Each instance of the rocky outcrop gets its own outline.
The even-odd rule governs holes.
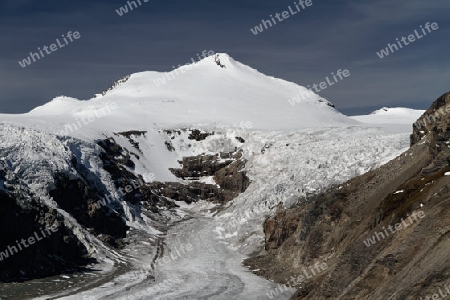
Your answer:
[[[185,157],[178,163],[182,164],[182,168],[178,169],[170,169],[173,174],[181,179],[194,180],[198,180],[204,177],[212,176],[217,185],[208,184],[200,182],[190,182],[183,186],[179,184],[169,183],[166,185],[177,186],[177,193],[167,193],[163,191],[174,191],[170,188],[160,189],[164,195],[170,198],[175,195],[177,199],[186,199],[188,203],[200,200],[206,200],[214,202],[223,203],[227,202],[235,198],[246,190],[250,183],[250,181],[243,170],[245,166],[245,161],[242,156],[242,152],[233,152],[231,153],[222,153],[214,155],[202,155],[191,157]]]
[[[108,92],[112,90],[118,86],[128,81],[130,77],[130,75],[128,75],[116,81],[108,88],[102,91],[102,96],[105,96]]]
[[[157,194],[168,198],[177,201],[183,201],[189,204],[197,202],[201,200],[206,200],[206,201],[222,203],[227,201],[226,193],[219,188],[215,185],[198,182],[192,182],[187,184],[174,182],[153,182],[148,185],[153,189]]]
[[[179,162],[183,167],[180,169],[171,168],[170,170],[175,176],[183,179],[196,178],[207,176],[213,176],[218,171],[229,165],[234,160],[220,160],[218,154],[214,155],[202,155],[190,157],[184,157]]]
[[[96,143],[106,151],[99,155],[104,164],[104,169],[108,171],[112,175],[114,179],[120,178],[122,172],[128,172],[125,167],[129,168],[134,169],[135,165],[131,158],[130,153],[127,149],[123,148],[117,144],[113,138],[103,139]]]
[[[224,167],[214,173],[214,181],[219,185],[222,190],[228,191],[229,195],[229,200],[227,201],[234,199],[238,194],[243,193],[247,189],[250,184],[250,181],[245,172],[241,170],[245,168],[245,160],[242,159],[242,153],[239,152],[233,156],[236,160]]]
[[[203,132],[197,129],[191,129],[189,134],[188,139],[192,140],[199,141],[205,140],[208,136],[214,135],[214,132]]]
[[[64,223],[64,218],[56,211],[45,205],[34,195],[9,171],[3,168],[0,172],[0,217],[2,221],[0,229],[0,282],[19,282],[78,270],[91,261],[86,257],[87,251],[85,247],[74,234]]]
[[[431,106],[414,124],[413,128],[413,132],[410,139],[411,141],[411,146],[415,144],[421,140],[425,136],[427,136],[433,140],[437,140],[448,141],[450,137],[450,129],[449,131],[450,123],[450,93],[446,93],[437,99]]]
[[[132,144],[134,148],[141,152],[140,148],[139,147],[139,143],[136,141],[135,140],[136,137],[142,136],[146,137],[145,136],[147,132],[145,131],[140,131],[134,130],[132,131],[131,131],[115,133],[115,135],[122,136],[126,137],[130,143],[131,144]],[[135,153],[134,155],[139,159],[139,155],[138,157]]]
[[[178,135],[179,136],[183,133],[188,133],[188,138],[189,140],[198,141],[196,142],[205,140],[208,136],[212,136],[216,133],[214,131],[210,132],[198,129],[193,128],[191,129],[186,128],[182,128],[178,130],[169,130],[171,129],[162,130],[159,132],[163,132],[171,138],[169,139],[176,139],[174,138]]]
[[[102,193],[94,187],[90,186],[80,179],[74,179],[70,180],[66,174],[58,174],[56,177],[56,188],[50,192],[50,196],[57,202],[59,207],[70,213],[83,227],[93,232],[103,241],[115,247],[121,246],[121,239],[126,238],[126,233],[129,228],[126,224],[123,209],[117,205],[114,210],[106,206],[96,204],[102,199]]]
[[[105,150],[100,155],[100,159],[102,160],[104,169],[110,173],[116,188],[120,191],[121,201],[126,201],[132,204],[140,204],[145,205],[146,208],[155,213],[160,212],[158,207],[164,207],[169,209],[177,206],[173,202],[159,195],[152,190],[154,188],[150,185],[145,183],[142,177],[134,175],[135,174],[126,169],[135,167],[127,149],[123,148],[114,141],[113,137],[96,142]]]
[[[244,170],[245,162],[241,152],[221,153],[213,155],[202,155],[190,157],[183,157],[180,162],[181,168],[169,170],[176,176],[186,182],[157,182],[145,183],[126,168],[134,168],[129,151],[117,144],[113,138],[109,138],[97,142],[105,151],[100,154],[105,170],[110,173],[117,189],[126,190],[127,186],[139,186],[139,191],[123,194],[123,200],[135,204],[144,204],[154,212],[158,212],[158,206],[163,206],[167,208],[172,208],[176,206],[172,200],[190,203],[204,200],[218,203],[225,203],[233,199],[246,190],[250,182]],[[200,179],[211,176],[217,184],[209,184],[201,182]],[[181,134],[181,131],[172,131],[166,130],[166,134]],[[130,131],[128,135],[136,135],[135,131]],[[191,130],[191,134],[197,131]]]
[[[411,138],[412,147],[403,154],[380,168],[353,179],[344,184],[330,188],[327,192],[308,199],[299,199],[299,204],[291,209],[280,209],[264,223],[266,254],[249,259],[244,263],[253,269],[260,269],[254,273],[298,289],[292,299],[415,299],[429,295],[429,299],[447,284],[450,271],[449,235],[450,229],[450,175],[450,152],[447,125],[450,121],[450,115],[444,115],[440,119],[432,120],[423,133],[415,129]],[[449,102],[449,93],[438,99],[427,112],[436,112]],[[322,264],[324,268],[317,268],[313,274],[310,269]]]

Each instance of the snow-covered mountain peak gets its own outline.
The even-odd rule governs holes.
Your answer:
[[[68,97],[59,97],[46,104],[31,111],[28,116],[52,116],[56,118],[60,128],[61,122],[69,123],[90,115],[96,111],[101,118],[95,117],[95,122],[90,122],[86,126],[100,131],[114,124],[117,130],[139,129],[143,130],[149,127],[165,127],[190,126],[194,124],[221,124],[230,126],[244,122],[251,123],[253,129],[274,130],[354,125],[358,123],[338,112],[329,102],[310,90],[291,82],[268,76],[235,60],[227,54],[219,53],[207,57],[194,63],[185,65],[169,72],[161,72],[149,71],[132,74],[117,81],[109,88],[91,99],[83,101]],[[111,105],[117,108],[111,110]]]
[[[369,115],[352,116],[351,118],[360,122],[368,124],[374,124],[391,129],[395,128],[394,124],[398,124],[403,126],[407,126],[402,130],[405,131],[410,130],[412,125],[424,112],[424,110],[419,110],[401,107],[391,108],[386,107],[382,107],[382,108],[373,112]]]
[[[197,64],[201,65],[217,67],[227,69],[225,68],[231,69],[237,67],[247,66],[240,63],[234,60],[231,56],[226,53],[216,53],[216,54],[208,56],[200,60]],[[221,63],[223,67],[220,66]]]
[[[392,107],[394,108],[386,107],[382,107],[381,109],[373,111],[371,114],[372,115],[394,115],[403,116],[412,115],[416,115],[418,110],[402,107]]]
[[[69,112],[79,107],[81,101],[75,98],[64,96],[59,96],[52,99],[52,100],[41,106],[39,106],[31,110],[29,113],[30,114],[58,115],[65,112]]]

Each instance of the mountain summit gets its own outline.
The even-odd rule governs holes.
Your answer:
[[[97,109],[108,103],[116,102],[119,108],[104,118],[110,126],[112,117],[115,123],[119,120],[129,118],[138,124],[152,123],[165,126],[172,126],[182,124],[204,123],[237,124],[243,121],[251,122],[256,129],[289,129],[313,127],[351,125],[356,123],[333,108],[331,103],[306,88],[290,82],[265,75],[250,67],[236,61],[227,54],[215,54],[195,63],[167,72],[156,72],[150,71],[133,74],[118,81],[110,88],[88,101],[75,101],[71,98],[59,97],[48,103],[31,111],[30,115],[64,115],[66,120],[89,112],[90,109]],[[299,103],[291,105],[288,100],[299,95],[308,95]]]

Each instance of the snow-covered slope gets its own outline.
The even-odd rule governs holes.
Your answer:
[[[352,116],[351,118],[358,121],[365,123],[372,124],[381,124],[385,123],[394,124],[402,124],[409,123],[412,125],[426,110],[419,110],[401,107],[391,108],[384,107],[380,109],[373,112],[369,115]]]
[[[145,72],[134,74],[123,80],[105,93],[86,102],[66,97],[59,97],[48,103],[31,111],[27,116],[33,118],[51,117],[56,127],[73,122],[97,111],[97,113],[109,103],[115,103],[117,107],[95,122],[95,128],[101,127],[109,129],[119,123],[121,128],[140,126],[144,128],[156,125],[163,127],[204,122],[209,123],[216,122],[229,125],[237,124],[243,121],[250,121],[255,129],[288,129],[351,125],[356,123],[333,108],[329,102],[305,88],[293,83],[267,76],[234,60],[226,54],[219,54],[220,59],[225,68],[222,68],[215,63],[213,55],[187,67],[187,65],[168,73],[152,72]],[[305,100],[292,106],[289,102],[291,98],[304,93],[308,94]]]
[[[195,63],[166,73],[160,72],[144,72],[130,75],[116,82],[111,88],[89,100],[80,100],[63,95],[23,115],[10,115],[0,114],[0,120],[7,123],[43,131],[54,135],[69,136],[90,142],[114,133],[132,130],[146,131],[145,136],[139,138],[143,154],[140,160],[134,159],[139,173],[153,172],[159,181],[175,180],[168,168],[177,167],[177,159],[184,153],[168,153],[159,129],[187,127],[218,127],[239,128],[244,124],[250,124],[249,129],[276,130],[351,126],[359,123],[336,111],[329,102],[305,88],[293,83],[267,76],[249,67],[234,60],[226,54],[218,54],[223,68],[217,65],[213,55]],[[305,92],[309,96],[293,106],[289,103],[289,99]],[[130,146],[125,138],[115,137],[119,144],[126,147]]]
[[[390,108],[384,107],[380,109],[375,111],[368,115],[351,116],[350,118],[354,120],[359,122],[365,126],[377,127],[381,129],[387,134],[406,133],[404,132],[411,133],[412,131],[413,123],[426,111],[422,110],[418,110],[400,107],[394,108]]]

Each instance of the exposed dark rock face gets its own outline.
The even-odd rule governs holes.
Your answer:
[[[105,139],[96,143],[106,151],[99,157],[103,160],[105,170],[111,173],[115,178],[120,178],[122,171],[127,171],[123,166],[128,167],[132,169],[135,167],[134,163],[131,159],[130,154],[128,150],[123,148],[117,144],[113,138]],[[114,160],[116,164],[112,163]]]
[[[241,143],[245,143],[245,140],[241,137],[235,137],[236,139],[237,140]]]
[[[235,194],[230,197],[234,198],[240,193],[242,193],[246,190],[250,183],[249,179],[244,171],[240,171],[245,167],[245,161],[240,157],[241,153],[239,153],[234,157],[236,160],[224,167],[214,173],[214,179],[217,184],[223,189]]]
[[[213,202],[225,202],[226,197],[226,193],[218,188],[217,186],[198,182],[194,182],[186,184],[171,182],[162,183],[160,182],[153,182],[149,184],[154,192],[165,197],[172,199],[176,201],[183,201],[189,204],[201,200],[205,200]]]
[[[214,135],[214,132],[208,132],[193,128],[194,129],[183,128],[179,130],[161,130],[161,132],[163,132],[168,135],[171,139],[175,139],[176,135],[180,136],[183,132],[189,132],[188,139],[190,140],[201,141],[205,140],[208,136],[210,136]]]
[[[0,252],[1,257],[0,264],[0,282],[18,282],[36,278],[40,278],[77,270],[89,262],[86,248],[70,230],[64,225],[63,217],[54,210],[43,204],[25,187],[21,185],[18,179],[9,174],[9,178],[5,179],[6,171],[0,170],[0,180],[5,186],[4,190],[0,189],[0,218],[2,222],[0,229]]]
[[[174,146],[173,145],[170,141],[165,141],[165,144],[167,148],[170,152],[174,152],[175,150]]]
[[[432,140],[436,140],[448,141],[450,137],[450,116],[450,93],[446,93],[437,99],[431,106],[415,123],[413,127],[413,132],[411,135],[411,146],[415,144],[419,141],[425,136],[429,136]]]
[[[139,143],[136,141],[134,139],[139,136],[146,136],[144,135],[148,132],[144,131],[140,131],[132,130],[134,131],[120,132],[115,134],[117,135],[121,135],[127,138],[131,145],[132,143],[133,147],[142,153],[139,147]],[[137,158],[139,159],[138,155]]]
[[[182,161],[178,162],[183,165],[181,169],[170,169],[171,172],[176,176],[183,179],[186,178],[197,178],[205,176],[213,176],[216,172],[225,167],[229,165],[233,160],[220,161],[218,155],[203,155],[191,157],[183,157]]]
[[[218,66],[222,68],[226,68],[226,67],[225,65],[221,63],[219,56],[219,54],[216,54],[216,56],[214,58],[215,61]]]
[[[168,135],[171,139],[175,139],[176,135],[177,133],[177,135],[181,135],[181,130],[160,130],[160,132],[163,132]]]
[[[117,144],[111,137],[97,143],[106,151],[100,155],[104,165],[104,169],[110,173],[117,188],[125,191],[127,186],[140,187],[137,191],[123,194],[123,200],[136,204],[144,204],[154,212],[158,212],[157,205],[172,208],[176,206],[172,200],[190,203],[205,200],[220,203],[224,203],[233,199],[246,190],[250,182],[244,171],[245,163],[241,152],[223,153],[212,155],[201,155],[193,157],[185,157],[179,162],[183,167],[179,169],[169,169],[176,176],[187,181],[186,183],[166,182],[155,182],[144,184],[142,178],[138,178],[125,168],[134,166],[128,151]],[[197,181],[189,182],[207,176],[213,176],[217,185],[202,183]],[[166,134],[180,134],[180,131],[167,131]]]
[[[192,140],[201,141],[206,139],[206,137],[213,135],[214,135],[214,132],[210,133],[206,132],[201,132],[200,130],[196,129],[191,129],[190,132],[191,130],[190,136],[189,134],[188,139]]]
[[[185,157],[178,163],[182,164],[182,169],[170,169],[173,174],[178,177],[184,179],[197,180],[202,177],[208,176],[212,176],[217,185],[219,186],[197,182],[189,183],[184,187],[177,185],[179,189],[177,199],[188,199],[188,203],[200,200],[206,200],[223,203],[230,201],[246,190],[250,183],[250,181],[243,170],[245,166],[245,161],[242,156],[242,152],[235,152],[233,153],[222,153],[214,155],[203,155],[191,157]],[[162,193],[172,199],[168,194]]]
[[[108,88],[101,92],[104,97],[107,93],[108,92],[112,90],[116,87],[123,83],[127,82],[130,77],[130,75],[128,75],[120,79],[115,82]]]
[[[132,138],[134,136],[146,136],[144,135],[148,132],[146,131],[142,131],[134,130],[130,130],[132,131],[120,132],[116,134],[124,136],[128,138]]]
[[[326,262],[326,270],[302,281],[293,299],[416,299],[436,294],[438,288],[447,284],[450,272],[449,232],[450,228],[450,177],[444,174],[450,171],[450,152],[447,125],[450,121],[450,115],[445,115],[433,121],[421,133],[415,129],[411,138],[412,146],[408,151],[378,169],[353,179],[342,185],[331,188],[326,192],[287,210],[279,209],[276,214],[264,223],[267,254],[246,260],[246,264],[253,269],[260,269],[257,274],[292,286],[292,276],[297,276],[317,262]],[[449,93],[438,99],[428,111],[432,113],[449,103]]]
[[[100,157],[103,162],[104,169],[110,173],[116,187],[121,192],[122,200],[134,204],[141,204],[145,203],[145,207],[155,213],[159,212],[157,205],[168,208],[177,207],[174,203],[164,197],[161,197],[152,191],[152,187],[148,184],[144,183],[143,178],[135,176],[132,172],[128,171],[125,166],[134,168],[134,163],[132,162],[127,150],[118,145],[112,138],[110,138],[97,142],[106,152],[101,153]]]
[[[96,190],[95,187],[91,187],[80,179],[70,180],[67,175],[63,174],[56,175],[56,189],[50,192],[50,196],[57,202],[59,207],[70,213],[84,228],[91,229],[102,240],[113,246],[118,247],[121,243],[121,239],[126,238],[126,233],[129,228],[126,224],[124,217],[124,213],[122,208],[117,206],[113,210],[106,206],[96,205],[102,199],[101,192]]]

